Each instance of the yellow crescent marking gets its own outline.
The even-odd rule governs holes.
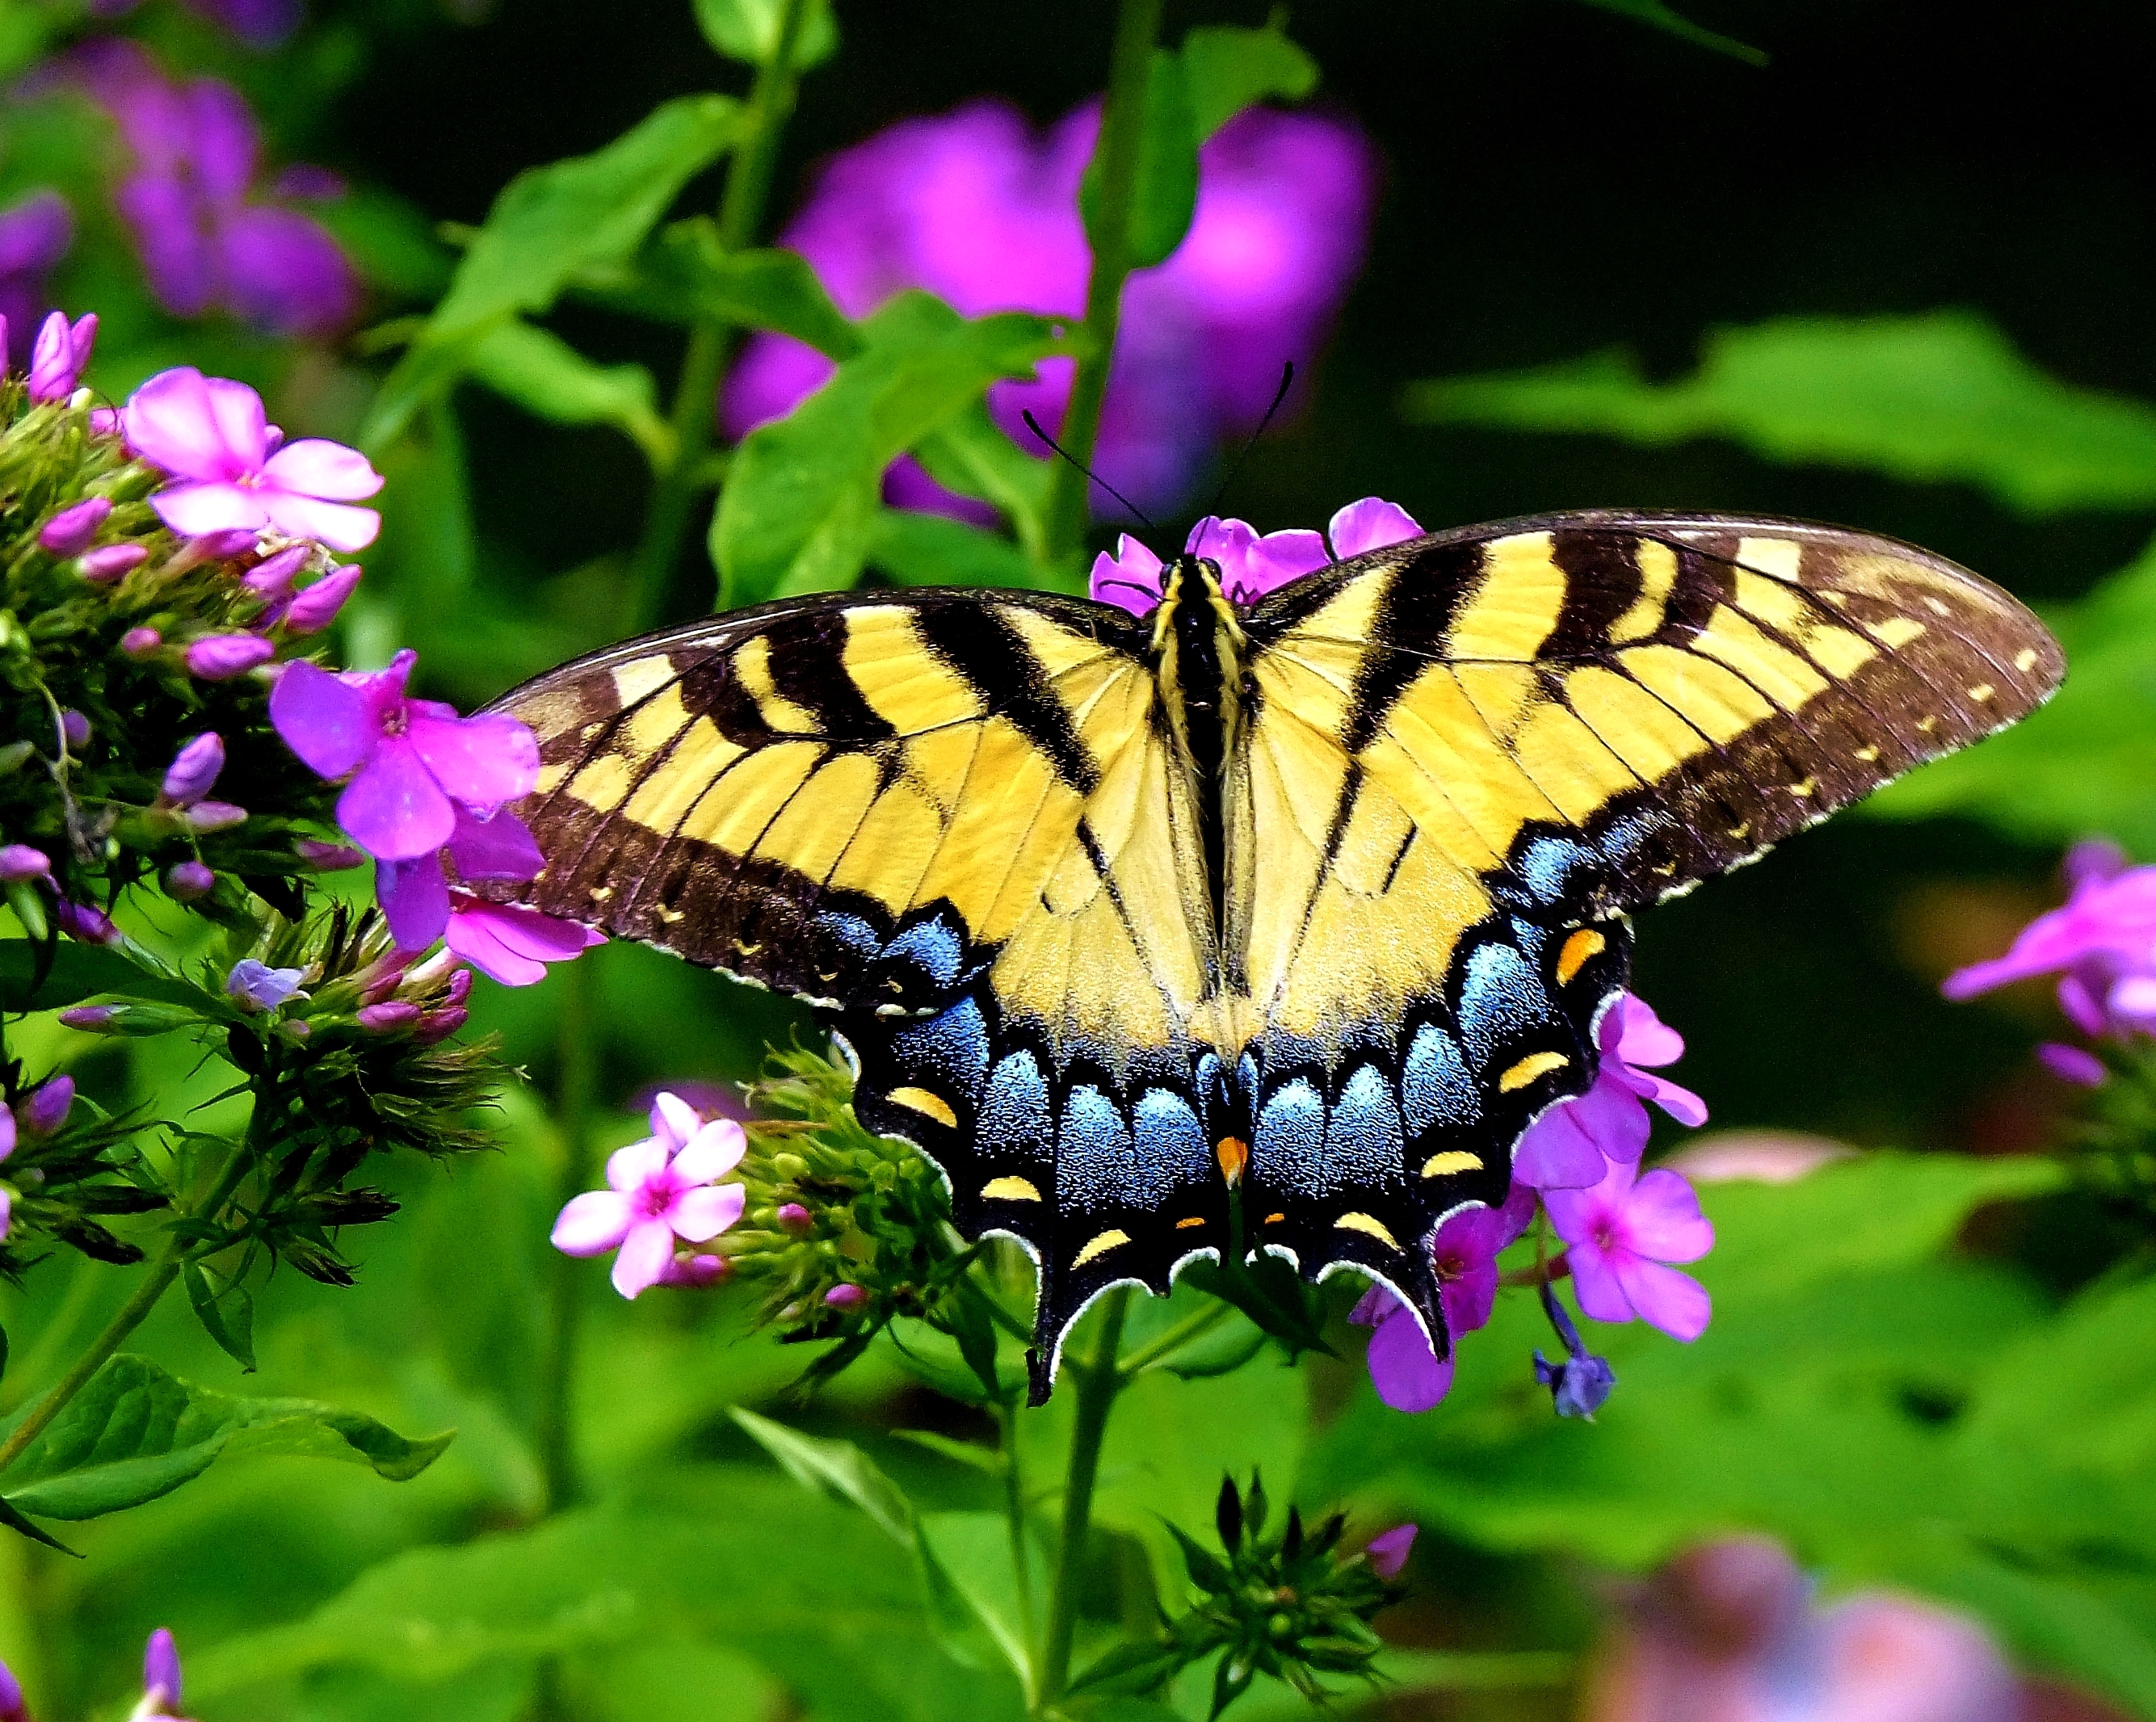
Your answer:
[[[988,1199],[1038,1202],[1041,1199],[1037,1187],[1028,1179],[1014,1176],[1007,1176],[994,1179],[983,1186],[979,1192],[982,1197]]]
[[[1203,1226],[1207,1222],[1203,1216],[1193,1216],[1178,1220],[1175,1223],[1176,1229],[1184,1229]]]
[[[669,658],[664,653],[622,664],[611,673],[619,705],[624,708],[634,705],[674,679],[675,672]]]
[[[1338,1217],[1334,1222],[1335,1228],[1354,1230],[1374,1238],[1397,1252],[1400,1248],[1394,1236],[1383,1224],[1371,1216],[1359,1212],[1349,1212]]]
[[[955,1127],[957,1121],[954,1110],[945,1099],[932,1092],[917,1087],[903,1086],[891,1089],[886,1097],[892,1103],[925,1115],[949,1127]]]
[[[1969,689],[1968,694],[1970,699],[1979,703],[1989,700],[1994,695],[1996,690],[1994,685],[1989,683],[1982,683]]]
[[[1857,751],[1854,756],[1858,761],[1868,763],[1876,762],[1879,756],[1880,750],[1876,746],[1869,746]]]
[[[1249,1146],[1239,1139],[1227,1137],[1222,1139],[1216,1146],[1216,1161],[1228,1185],[1232,1188],[1237,1185],[1247,1164],[1249,1155]]]
[[[2040,653],[2034,648],[2025,648],[2018,653],[2014,660],[2015,669],[2025,674],[2033,668],[2038,660]]]
[[[1891,649],[1899,649],[1927,632],[1926,624],[1907,616],[1893,616],[1870,628],[1873,635]]]
[[[1447,1151],[1430,1156],[1421,1167],[1421,1176],[1427,1177],[1450,1175],[1481,1170],[1486,1165],[1483,1158],[1478,1155],[1463,1151]]]
[[[1284,1212],[1276,1212],[1265,1217],[1262,1223],[1268,1225],[1281,1222],[1286,1218]]]
[[[1096,1235],[1085,1245],[1073,1259],[1072,1268],[1081,1266],[1130,1241],[1127,1234],[1120,1229],[1110,1229]]]
[[[1799,798],[1810,798],[1817,786],[1815,777],[1808,776],[1799,782],[1786,786],[1789,793]]]
[[[1556,968],[1556,975],[1560,985],[1568,985],[1588,961],[1602,952],[1606,947],[1606,938],[1598,930],[1582,928],[1572,932],[1561,949]]]
[[[1564,1067],[1571,1062],[1567,1055],[1550,1051],[1544,1051],[1528,1054],[1507,1069],[1500,1077],[1498,1085],[1501,1092],[1510,1093],[1524,1087],[1541,1075]]]

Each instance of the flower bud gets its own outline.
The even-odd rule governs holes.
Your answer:
[[[63,711],[60,717],[60,730],[70,751],[85,747],[91,736],[91,726],[86,716],[79,710],[70,708]]]
[[[469,997],[473,987],[473,971],[468,968],[459,968],[450,976],[444,998],[444,1006],[452,1007],[462,1006]]]
[[[169,1714],[177,1715],[182,1696],[182,1672],[174,1640],[170,1631],[162,1627],[151,1632],[146,1644],[144,1662],[144,1682],[146,1704]]]
[[[406,1001],[393,1000],[363,1007],[357,1013],[357,1021],[362,1028],[370,1033],[385,1033],[408,1028],[418,1022],[423,1013],[420,1006]]]
[[[326,872],[350,869],[364,864],[368,858],[363,853],[351,846],[312,839],[301,838],[294,845],[300,859],[315,870]]]
[[[295,1044],[304,1043],[311,1035],[311,1025],[304,1019],[287,1019],[278,1023],[276,1031],[281,1038]]]
[[[703,1289],[726,1279],[732,1267],[726,1258],[713,1253],[693,1253],[685,1251],[677,1253],[661,1272],[655,1284],[692,1289]]]
[[[167,894],[180,902],[191,902],[208,894],[215,888],[215,872],[202,862],[191,860],[177,864],[167,871],[163,882]]]
[[[843,1283],[830,1289],[824,1295],[824,1302],[829,1306],[843,1310],[855,1309],[868,1301],[868,1293],[863,1286],[851,1283]]]
[[[121,936],[113,921],[102,911],[90,905],[74,904],[63,899],[54,906],[53,919],[60,930],[79,942],[110,946],[120,943]]]
[[[0,848],[0,884],[9,884],[50,876],[50,861],[43,851],[27,844],[11,843]]]
[[[781,1229],[797,1235],[805,1234],[814,1229],[814,1217],[805,1207],[797,1202],[789,1202],[780,1206],[776,1211],[775,1222]]]
[[[148,1038],[193,1025],[201,1019],[184,1007],[161,1003],[130,1002],[114,1005],[76,1007],[59,1013],[59,1020],[64,1025],[82,1032],[136,1038]]]
[[[61,1075],[50,1078],[17,1104],[13,1113],[21,1129],[33,1136],[47,1136],[59,1130],[66,1121],[74,1097],[75,1085],[71,1077]]]
[[[45,320],[34,340],[28,374],[28,395],[33,403],[47,404],[65,400],[74,392],[90,356],[98,325],[96,315],[88,313],[71,325],[64,314],[55,310]]]
[[[257,533],[252,529],[231,527],[192,539],[187,547],[190,559],[195,562],[228,561],[254,549],[257,543]]]
[[[462,1006],[451,1006],[430,1012],[424,1016],[414,1033],[414,1037],[422,1045],[433,1045],[447,1038],[462,1028],[469,1019],[469,1011]]]
[[[0,777],[10,775],[27,763],[36,750],[29,741],[19,740],[0,746]]]
[[[221,737],[213,731],[194,736],[182,746],[163,777],[161,793],[167,802],[181,807],[188,807],[208,794],[225,764],[226,752]]]
[[[214,681],[233,679],[261,665],[275,654],[272,643],[252,633],[203,636],[188,644],[184,658],[189,672],[201,679]]]
[[[89,416],[89,428],[92,434],[100,436],[121,435],[123,429],[123,419],[121,409],[110,407],[94,407]]]
[[[112,1006],[84,1006],[62,1010],[58,1016],[58,1020],[63,1026],[80,1031],[95,1033],[105,1031],[119,1017],[119,1008]]]
[[[1363,1551],[1370,1566],[1379,1577],[1389,1580],[1397,1576],[1404,1568],[1419,1527],[1411,1523],[1403,1525],[1371,1539]]]
[[[151,654],[162,646],[162,638],[157,628],[145,626],[130,629],[120,638],[119,648],[122,653],[132,659],[139,660]]]
[[[330,625],[358,584],[362,572],[360,565],[349,565],[337,568],[293,597],[282,618],[283,627],[291,634],[303,636],[316,633]]]
[[[63,560],[74,557],[89,550],[113,507],[110,499],[92,496],[56,513],[38,532],[38,544],[49,554]]]
[[[310,546],[303,543],[292,545],[266,558],[241,577],[241,586],[266,598],[274,598],[286,593],[297,573],[305,566],[312,550]]]
[[[189,828],[197,833],[207,833],[232,828],[244,823],[249,816],[246,809],[232,803],[218,801],[203,801],[187,811],[185,817]]]
[[[85,580],[95,584],[112,584],[148,560],[149,551],[140,544],[126,543],[111,545],[88,551],[76,562],[77,573]]]

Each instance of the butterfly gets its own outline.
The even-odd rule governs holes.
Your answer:
[[[1770,519],[1596,511],[1553,515],[1417,537],[1321,567],[1245,605],[1224,594],[1217,563],[1188,555],[1168,564],[1151,616],[1048,592],[929,588],[787,599],[628,643],[545,674],[499,702],[536,731],[544,769],[522,812],[548,861],[520,900],[821,1007],[854,1067],[862,1121],[916,1145],[943,1171],[961,1233],[1017,1238],[1039,1266],[1033,1397],[1045,1397],[1070,1325],[1106,1288],[1135,1283],[1161,1293],[1192,1260],[1270,1251],[1314,1279],[1349,1268],[1387,1284],[1445,1346],[1430,1239],[1455,1209],[1505,1200],[1514,1146],[1533,1119],[1594,1081],[1597,1021],[1626,981],[1631,913],[1740,864],[1906,771],[2017,720],[2057,688],[2064,660],[2036,618],[1999,588],[1924,550],[1856,531]]]

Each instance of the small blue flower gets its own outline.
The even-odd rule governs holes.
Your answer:
[[[1551,1362],[1537,1349],[1532,1353],[1537,1381],[1552,1390],[1554,1407],[1558,1415],[1592,1419],[1613,1390],[1617,1380],[1607,1361],[1588,1352],[1568,1311],[1546,1281],[1538,1288],[1541,1299],[1553,1326],[1565,1347],[1567,1356],[1560,1362]]]
[[[261,1012],[275,1011],[295,998],[308,997],[300,987],[305,971],[296,968],[274,969],[256,959],[246,958],[234,966],[225,991],[245,1009]]]

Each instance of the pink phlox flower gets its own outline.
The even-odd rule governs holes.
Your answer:
[[[1235,603],[1250,605],[1277,588],[1320,567],[1419,536],[1421,529],[1410,515],[1394,504],[1370,496],[1336,511],[1325,534],[1297,528],[1261,536],[1243,520],[1209,516],[1194,525],[1185,543],[1185,553],[1208,558],[1219,565],[1224,593]],[[1119,539],[1116,554],[1097,556],[1091,571],[1089,592],[1096,601],[1114,604],[1142,618],[1157,607],[1163,597],[1161,560],[1149,548],[1125,535]]]
[[[1708,1110],[1700,1096],[1642,1068],[1669,1064],[1682,1055],[1685,1043],[1642,1001],[1627,992],[1604,1012],[1595,1028],[1600,1058],[1596,1079],[1586,1092],[1549,1108],[1525,1133],[1515,1151],[1513,1174],[1519,1181],[1543,1189],[1586,1187],[1601,1181],[1607,1161],[1637,1162],[1650,1134],[1650,1120],[1643,1102],[1650,1101],[1682,1124],[1694,1128],[1706,1122]]]
[[[1449,1350],[1441,1361],[1414,1312],[1383,1284],[1373,1284],[1352,1312],[1351,1320],[1373,1330],[1365,1358],[1373,1386],[1383,1402],[1397,1410],[1420,1412],[1443,1401],[1452,1384],[1457,1344],[1462,1336],[1488,1325],[1499,1284],[1497,1256],[1524,1231],[1534,1212],[1534,1192],[1517,1184],[1502,1207],[1467,1207],[1450,1215],[1439,1227],[1430,1245]]]
[[[44,319],[33,343],[28,381],[28,397],[36,403],[63,402],[73,394],[90,358],[99,321],[95,313],[89,313],[71,323],[64,313],[55,310]]]
[[[707,1121],[670,1091],[659,1095],[649,1115],[653,1135],[614,1152],[606,1166],[607,1189],[577,1196],[563,1208],[551,1234],[553,1246],[571,1256],[590,1257],[616,1250],[612,1281],[623,1296],[632,1299],[663,1279],[674,1261],[677,1238],[690,1244],[706,1243],[739,1221],[747,1195],[742,1184],[717,1182],[740,1164],[747,1142],[741,1125],[730,1119]]]
[[[405,861],[436,854],[454,834],[458,805],[482,817],[535,789],[539,767],[536,743],[527,726],[505,714],[484,714],[462,719],[445,703],[408,698],[404,691],[417,654],[406,649],[384,671],[330,673],[304,659],[287,664],[271,695],[269,711],[277,732],[303,761],[326,779],[351,778],[338,802],[337,817],[345,831],[377,860]]]
[[[483,819],[462,806],[454,807],[453,831],[444,848],[411,859],[380,861],[377,869],[377,894],[390,930],[400,951],[421,951],[443,935],[449,923],[451,910],[449,884],[444,858],[459,879],[468,883],[526,881],[536,877],[545,867],[545,858],[521,819],[504,811]]]
[[[593,929],[523,906],[492,904],[464,892],[452,894],[450,916],[445,936],[449,950],[503,985],[519,987],[534,984],[544,978],[547,964],[574,960],[583,951],[606,942],[605,935]]]
[[[1661,1168],[1640,1175],[1635,1164],[1613,1160],[1601,1181],[1589,1189],[1547,1189],[1542,1198],[1556,1232],[1568,1244],[1567,1258],[1582,1311],[1597,1321],[1621,1322],[1638,1318],[1683,1341],[1697,1339],[1706,1329],[1712,1312],[1709,1294],[1697,1281],[1666,1264],[1697,1261],[1712,1249],[1715,1235],[1690,1184],[1676,1172]]]
[[[384,480],[362,454],[333,442],[313,438],[273,447],[259,396],[242,382],[206,377],[193,367],[177,367],[150,378],[131,397],[125,408],[125,433],[131,448],[177,480],[151,496],[152,505],[169,529],[187,535],[270,528],[290,537],[315,540],[335,550],[353,551],[371,542],[379,530],[379,514],[352,504],[379,492]]]

